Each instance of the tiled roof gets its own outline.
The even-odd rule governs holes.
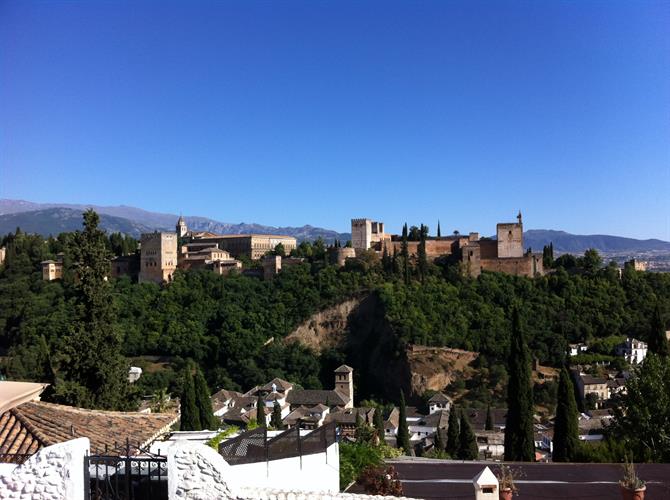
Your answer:
[[[345,405],[347,402],[340,393],[334,390],[291,390],[287,396],[287,402],[292,405],[300,405],[313,406],[319,404],[324,404],[328,406],[336,406]]]
[[[242,396],[239,392],[222,389],[217,392],[211,396],[213,411],[216,411],[222,408],[230,400]]]
[[[344,409],[330,413],[324,418],[325,423],[335,422],[341,425],[355,425],[356,423],[357,415],[359,414],[364,422],[371,424],[372,422],[375,409],[364,407],[362,408]]]
[[[440,392],[439,392],[435,394],[429,399],[429,402],[440,403],[450,403],[451,401],[446,395]]]
[[[353,368],[352,368],[347,365],[341,365],[341,366],[337,368],[334,372],[335,373],[349,373],[353,372]]]
[[[445,410],[439,410],[425,417],[424,421],[425,425],[429,427],[444,428],[448,428],[449,411]]]
[[[178,415],[174,413],[159,413],[119,412],[90,410],[36,401],[23,404],[6,412],[0,416],[0,453],[33,453],[40,448],[80,437],[89,437],[92,453],[101,452],[107,446],[111,448],[127,439],[142,446],[147,445],[161,435],[169,431],[170,426],[177,421]]]
[[[289,382],[280,378],[276,377],[266,384],[260,387],[260,390],[265,391],[272,391],[272,385],[275,384],[277,389],[278,390],[283,392],[292,389],[293,385]]]

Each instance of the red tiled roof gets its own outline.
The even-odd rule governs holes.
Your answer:
[[[147,445],[161,435],[167,432],[172,424],[177,421],[178,415],[171,413],[159,413],[120,412],[91,410],[35,401],[22,404],[0,415],[0,453],[33,453],[43,447],[81,437],[89,438],[91,445],[91,451],[95,453],[103,451],[106,446],[111,448],[129,439],[133,444]]]

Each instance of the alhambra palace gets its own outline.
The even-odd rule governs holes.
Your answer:
[[[222,276],[234,271],[270,279],[284,268],[301,263],[303,259],[289,255],[298,247],[296,238],[285,235],[253,234],[222,235],[209,232],[190,231],[183,217],[179,217],[174,232],[157,232],[141,234],[139,253],[114,258],[111,263],[111,277],[128,275],[140,282],[170,283],[176,269],[208,269]],[[517,222],[497,223],[495,239],[482,237],[475,231],[463,236],[457,232],[448,236],[426,236],[425,241],[426,256],[429,260],[448,259],[460,263],[463,273],[475,278],[484,270],[531,277],[544,274],[542,255],[524,250],[522,216],[519,212]],[[379,256],[400,253],[403,245],[402,236],[385,233],[384,223],[365,218],[351,219],[351,245],[344,247],[334,246],[327,249],[332,264],[343,267],[348,259],[356,259],[364,253],[373,252]],[[63,260],[50,260],[42,263],[43,279],[48,281],[63,278]],[[411,260],[417,258],[420,241],[406,241]],[[261,261],[262,269],[245,269],[241,258]],[[279,244],[284,248],[284,255],[272,254]]]

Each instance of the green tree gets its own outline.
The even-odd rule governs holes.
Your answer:
[[[504,444],[506,461],[534,461],[533,406],[533,401],[531,383],[531,363],[530,354],[524,338],[519,311],[515,306],[512,315],[512,323],[511,344],[508,369],[509,377],[507,396],[507,415]]]
[[[199,412],[196,402],[195,386],[192,368],[189,363],[184,369],[182,375],[182,390],[180,396],[180,430],[185,431],[197,431],[202,430]]]
[[[441,238],[441,233],[440,222],[438,219],[437,230],[437,237],[440,238]]]
[[[218,423],[213,413],[213,411],[210,392],[203,374],[200,369],[196,366],[194,380],[195,402],[198,412],[200,427],[203,430],[214,430],[218,429]]]
[[[277,430],[283,429],[283,424],[281,412],[281,408],[278,402],[275,400],[271,417],[271,426],[275,429],[279,429]]]
[[[408,237],[408,233],[407,224],[406,222],[403,227],[402,233],[401,250],[401,255],[403,263],[403,276],[405,284],[408,285],[410,281],[409,262]]]
[[[405,454],[411,454],[411,448],[409,432],[406,416],[406,405],[403,391],[401,389],[400,393],[399,416],[399,421],[397,435],[397,447],[403,449]]]
[[[72,316],[56,362],[56,382],[52,399],[56,401],[102,409],[130,409],[136,404],[128,382],[128,363],[121,354],[120,334],[117,328],[117,312],[111,286],[108,282],[110,253],[107,248],[107,239],[104,232],[98,228],[99,215],[91,209],[83,213],[84,230],[76,233],[71,251],[77,277],[73,286]],[[61,386],[66,380],[69,397],[65,396]],[[73,386],[81,387],[72,393]],[[79,394],[73,400],[69,398],[74,394]]]
[[[578,414],[573,385],[566,367],[560,371],[558,391],[553,444],[552,460],[555,462],[567,462],[575,460],[578,452],[579,443],[578,432]]]
[[[656,304],[651,324],[651,331],[649,337],[649,351],[663,357],[668,357],[669,353],[668,342],[666,335],[666,330],[659,303]]]
[[[454,459],[457,455],[460,444],[460,432],[459,419],[455,409],[452,405],[449,416],[446,448],[446,452]]]
[[[634,460],[640,462],[670,462],[670,358],[649,354],[641,365],[636,368],[634,375],[627,381],[626,391],[618,396],[612,411],[614,419],[608,429],[614,438],[625,443]]]
[[[485,425],[485,430],[489,431],[494,429],[493,428],[493,422],[490,405],[488,405],[487,408],[486,418]]]
[[[417,251],[419,276],[422,283],[424,282],[428,269],[428,263],[427,259],[426,248],[427,228],[421,223],[420,232],[420,240]]]
[[[275,246],[273,254],[275,255],[284,257],[286,254],[284,245],[281,243],[279,243]]]
[[[469,422],[464,412],[461,412],[460,421],[459,446],[458,448],[457,457],[462,460],[476,460],[478,457],[478,447],[475,435]]]
[[[381,406],[374,409],[375,410],[373,419],[375,430],[379,439],[382,445],[385,441],[385,433],[383,415]]]
[[[434,439],[434,447],[437,452],[444,452],[445,450],[445,446],[443,434],[443,430],[438,427],[435,434]]]
[[[266,422],[265,415],[265,404],[260,394],[259,394],[257,398],[256,419],[258,426],[265,427]]]

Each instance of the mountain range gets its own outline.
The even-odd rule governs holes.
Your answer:
[[[120,232],[138,238],[142,232],[163,231],[174,231],[179,215],[146,211],[139,208],[127,206],[106,206],[48,203],[37,203],[20,200],[0,199],[0,236],[12,232],[18,227],[27,232],[36,233],[46,236],[59,234],[61,232],[81,229],[82,220],[81,213],[90,207],[100,214],[102,228],[109,232]],[[351,237],[350,233],[343,233],[309,225],[298,227],[277,227],[251,223],[228,223],[198,216],[184,216],[188,228],[197,231],[207,231],[219,234],[280,234],[292,236],[300,240],[315,240],[320,237],[328,243],[336,239],[347,242]]]
[[[142,233],[157,230],[173,231],[179,215],[153,212],[130,206],[106,206],[46,203],[36,203],[20,200],[0,199],[0,235],[12,232],[18,227],[27,232],[36,233],[46,236],[81,229],[81,213],[88,208],[92,208],[100,214],[102,228],[109,232],[120,232],[137,238]],[[526,248],[531,248],[535,251],[540,251],[544,245],[553,244],[556,253],[581,253],[590,248],[594,248],[604,253],[628,253],[633,254],[649,252],[670,253],[670,242],[653,239],[642,240],[608,235],[576,235],[561,231],[540,229],[524,231],[524,240]],[[350,234],[308,225],[297,227],[278,227],[249,223],[226,223],[199,216],[183,216],[190,230],[207,231],[219,234],[245,234],[249,233],[270,234],[283,234],[296,237],[300,241],[321,238],[328,242],[338,239],[344,242],[351,238]]]

